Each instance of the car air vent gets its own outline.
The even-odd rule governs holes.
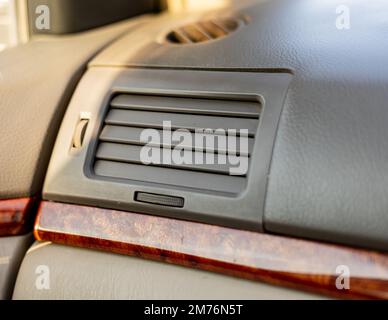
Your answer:
[[[221,38],[226,36],[232,32],[236,31],[240,27],[246,22],[242,19],[234,18],[220,18],[218,19],[214,19],[201,21],[183,26],[175,29],[169,32],[166,38],[169,43],[179,44],[200,43]]]
[[[163,96],[154,96],[119,94],[112,99],[101,130],[95,155],[94,172],[96,176],[118,179],[133,180],[175,186],[179,188],[193,188],[201,190],[239,194],[245,187],[249,166],[249,160],[253,147],[262,105],[256,100],[246,101]]]

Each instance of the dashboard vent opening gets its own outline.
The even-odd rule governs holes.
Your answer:
[[[257,101],[245,101],[165,96],[151,96],[131,94],[119,94],[112,99],[99,136],[94,161],[94,174],[98,176],[122,180],[134,180],[148,183],[174,186],[178,188],[192,188],[199,190],[236,194],[245,189],[250,159],[254,145],[262,105]],[[170,161],[164,161],[165,151],[169,152],[169,156],[182,153],[188,155],[184,162]],[[164,160],[147,163],[142,156],[146,145],[147,151]],[[237,130],[236,140],[231,139],[227,136],[227,143],[220,137],[230,129]],[[166,121],[170,124],[172,139],[164,140],[164,125]],[[145,140],[143,135],[146,129],[159,138],[155,140]],[[232,168],[246,164],[246,171],[235,175]],[[179,141],[173,136],[178,131]],[[198,132],[205,133],[198,139]],[[211,162],[207,161],[207,155],[211,156]],[[230,142],[236,144],[231,147]]]
[[[245,22],[244,20],[236,18],[220,18],[218,19],[211,19],[197,22],[180,27],[173,30],[168,33],[166,37],[167,42],[174,44],[185,44],[200,43],[225,37],[226,36],[240,28]]]

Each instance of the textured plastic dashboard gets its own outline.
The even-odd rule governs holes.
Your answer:
[[[248,18],[249,22],[247,26],[222,39],[200,44],[175,46],[163,43],[162,39],[171,28],[200,18],[200,14],[183,17],[162,16],[120,39],[95,58],[90,65],[90,69],[102,69],[107,67],[124,68],[194,69],[205,70],[254,71],[292,70],[293,76],[286,99],[274,148],[265,201],[264,218],[264,227],[267,231],[349,244],[386,250],[388,246],[388,174],[388,105],[388,67],[386,60],[388,53],[388,22],[384,14],[388,6],[385,0],[371,3],[364,1],[273,0],[269,1],[249,1],[235,9],[211,14],[239,14]],[[351,13],[351,29],[336,29],[336,8],[341,5],[349,6]],[[46,187],[47,199],[50,190]]]

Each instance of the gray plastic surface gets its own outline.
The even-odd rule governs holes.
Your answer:
[[[387,128],[388,118],[388,49],[387,0],[366,1],[362,0],[278,0],[264,1],[255,0],[251,1],[233,1],[233,7],[220,12],[215,15],[229,15],[240,13],[250,18],[246,26],[224,38],[204,44],[182,45],[166,45],[160,40],[175,26],[198,20],[207,14],[200,13],[173,19],[166,15],[146,25],[135,33],[129,34],[105,50],[92,61],[92,66],[102,66],[188,69],[193,68],[262,69],[285,68],[293,70],[294,74],[286,99],[275,144],[268,185],[265,214],[265,227],[267,231],[385,250],[388,248],[388,132]],[[337,28],[337,21],[341,27],[342,18],[348,9],[350,13],[350,28]]]
[[[292,76],[287,73],[234,72],[212,71],[156,70],[140,69],[90,68],[81,81],[68,108],[59,133],[46,178],[43,193],[44,199],[60,201],[154,214],[262,231],[262,217],[267,178],[275,133],[287,88]],[[98,147],[98,138],[101,132],[106,139],[106,132],[102,131],[105,125],[130,125],[148,127],[159,127],[163,120],[172,120],[178,127],[193,128],[202,127],[247,128],[255,138],[251,150],[250,161],[256,164],[249,169],[247,176],[226,176],[223,167],[209,171],[209,167],[185,168],[163,168],[155,166],[145,166],[130,159],[131,155],[125,144],[118,148],[104,142]],[[193,99],[226,99],[226,113],[243,105],[244,114],[251,105],[255,112],[260,111],[260,121],[250,113],[247,118],[237,117],[226,117],[220,114],[220,100],[213,106],[218,115],[205,115],[191,114],[172,112],[128,110],[128,107],[110,109],[109,103],[112,95],[118,92],[123,94],[164,95],[171,97],[166,100],[161,96],[159,100],[167,106],[176,96],[176,104],[184,107],[187,100],[190,113],[203,112],[193,109]],[[184,198],[184,208],[175,208],[138,202],[133,199],[136,192],[143,192]],[[90,118],[84,139],[83,147],[76,150],[71,147],[71,136],[81,114],[89,114]],[[198,104],[201,110],[205,105],[203,101]],[[93,167],[96,150],[97,159]],[[138,97],[133,101],[139,103]],[[208,105],[213,100],[207,100]]]

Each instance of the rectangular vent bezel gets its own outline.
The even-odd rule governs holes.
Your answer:
[[[206,70],[184,70],[105,68],[89,68],[78,85],[65,114],[52,154],[43,189],[43,199],[48,200],[163,216],[250,230],[263,231],[262,225],[267,182],[277,126],[286,94],[292,75],[283,71],[270,70],[270,72]],[[157,184],[141,181],[98,177],[93,173],[92,164],[96,149],[97,138],[101,131],[101,125],[106,114],[108,105],[113,94],[118,92],[128,94],[198,97],[207,97],[236,100],[257,99],[262,106],[260,119],[253,148],[251,166],[246,180],[246,186],[240,193],[232,193],[185,188],[164,184]],[[172,207],[135,201],[135,192],[141,192],[181,198],[185,201],[183,208]],[[79,121],[81,113],[90,115],[89,124],[85,133],[82,146],[76,150],[71,149],[74,128]]]

